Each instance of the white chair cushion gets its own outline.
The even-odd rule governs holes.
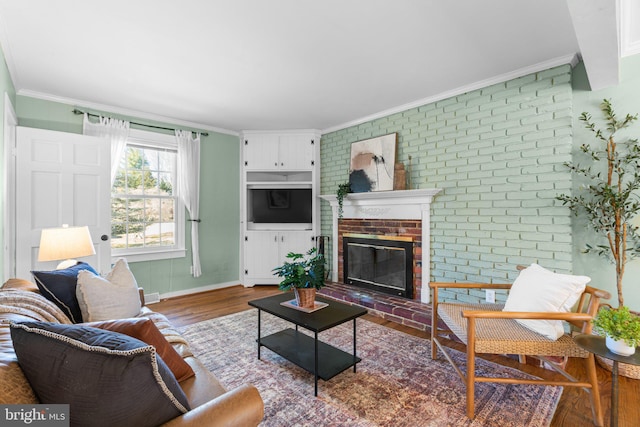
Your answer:
[[[513,283],[506,302],[503,311],[526,312],[570,312],[591,279],[589,277],[555,273],[544,268],[534,263],[522,271]],[[518,319],[518,323],[550,339],[556,340],[564,334],[564,329],[561,320],[540,320]]]
[[[84,322],[90,322],[119,319],[137,316],[140,312],[141,306],[137,283],[124,258],[120,258],[116,262],[112,270],[103,278],[89,271],[83,270],[78,273],[76,294]]]

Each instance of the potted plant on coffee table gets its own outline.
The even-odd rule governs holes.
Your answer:
[[[629,356],[635,353],[636,347],[640,342],[640,318],[629,311],[629,307],[624,306],[615,309],[603,307],[598,313],[592,322],[596,332],[606,335],[606,345],[608,349],[614,353],[625,356]]]
[[[290,260],[285,262],[280,266],[273,269],[274,274],[284,279],[279,284],[279,289],[285,291],[294,290],[297,306],[304,308],[313,308],[315,304],[315,300],[316,290],[320,289],[325,285],[324,278],[324,270],[325,258],[315,247],[303,254],[295,253],[291,252],[287,254],[286,258]]]

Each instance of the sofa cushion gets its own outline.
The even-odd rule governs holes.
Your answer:
[[[11,334],[18,361],[41,404],[67,402],[70,406],[70,425],[112,426],[156,426],[187,412],[189,407],[186,397],[173,375],[161,358],[157,357],[155,348],[136,339],[122,334],[81,325],[65,325],[43,322],[11,323]]]
[[[76,291],[78,272],[86,270],[96,274],[98,274],[88,263],[80,262],[74,266],[65,269],[49,271],[32,271],[36,283],[42,295],[56,304],[69,318],[74,323],[79,323],[83,321],[82,315],[76,295]]]
[[[141,303],[137,283],[124,258],[119,258],[113,268],[104,278],[90,271],[83,271],[78,274],[78,283],[76,294],[84,322],[101,321],[134,317],[140,313]]]
[[[117,320],[85,323],[86,326],[122,333],[137,339],[155,347],[156,351],[175,376],[177,381],[180,382],[194,375],[194,371],[176,351],[156,326],[152,320],[144,318],[130,318]]]

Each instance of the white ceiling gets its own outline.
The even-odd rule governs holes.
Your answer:
[[[608,0],[454,0],[180,0],[110,0],[105,2],[69,0],[0,0],[0,40],[17,93],[98,109],[214,130],[283,129],[313,128],[327,131],[568,62],[582,54],[593,88],[617,83],[619,53],[615,2]],[[624,32],[625,46],[637,46],[640,33],[637,28]],[[621,11],[630,10],[640,16],[633,1],[622,0]]]

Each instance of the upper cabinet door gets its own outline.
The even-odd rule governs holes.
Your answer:
[[[244,138],[243,155],[243,163],[245,170],[272,170],[279,169],[279,139],[278,135],[267,135],[251,135]]]
[[[280,136],[279,153],[279,168],[285,170],[311,170],[314,166],[314,145],[317,141],[312,141],[308,136],[294,135],[284,135]]]
[[[244,170],[267,171],[290,171],[311,170],[314,166],[314,145],[320,141],[314,141],[307,135],[292,134],[288,135],[266,134],[250,135],[244,138],[243,154]]]

